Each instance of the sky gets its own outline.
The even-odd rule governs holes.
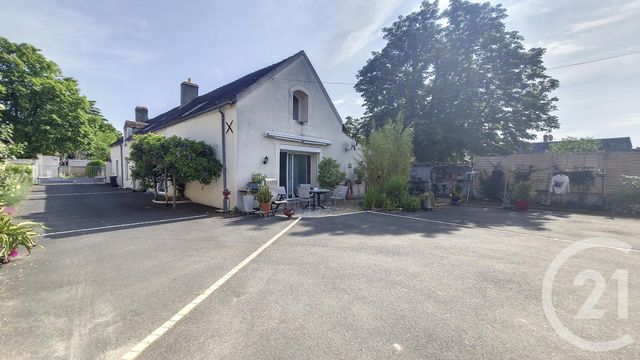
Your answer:
[[[133,120],[135,105],[147,106],[152,117],[179,104],[179,84],[188,78],[199,84],[202,94],[302,50],[306,52],[323,81],[347,83],[325,85],[340,115],[358,117],[363,114],[362,100],[351,84],[356,82],[355,76],[373,52],[385,46],[381,29],[391,24],[396,18],[419,8],[421,0],[354,0],[172,1],[0,0],[0,35],[14,42],[28,42],[41,49],[43,54],[58,63],[64,74],[77,79],[84,95],[95,101],[107,119],[120,130],[125,120]],[[634,147],[640,145],[640,0],[505,0],[499,2],[508,10],[507,29],[520,31],[527,47],[546,47],[545,63],[551,75],[560,81],[560,88],[553,94],[559,98],[557,114],[562,127],[552,133],[557,140],[565,136],[600,137],[632,136]],[[610,60],[566,67],[562,66],[616,56]],[[440,7],[446,7],[448,1],[440,1]]]

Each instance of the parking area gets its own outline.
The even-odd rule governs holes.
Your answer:
[[[68,187],[54,185],[38,188],[21,209],[21,216],[45,222],[54,235],[40,239],[47,251],[38,251],[1,269],[0,345],[12,349],[11,358],[40,359],[116,359],[133,352],[141,359],[369,359],[373,358],[496,359],[518,358],[541,359],[639,359],[640,271],[640,224],[637,220],[539,212],[517,213],[492,208],[454,207],[433,212],[357,213],[340,216],[305,218],[294,224],[285,218],[223,218],[201,206],[182,206],[176,212],[162,205],[152,205],[147,195],[92,185]],[[570,343],[547,318],[542,287],[551,264],[564,249],[583,243],[584,250],[563,262],[553,282],[552,307],[560,322],[574,335],[591,343],[602,343],[628,335],[634,342],[617,350],[593,352]],[[597,280],[576,282],[582,271],[591,269],[604,277],[605,286],[590,310],[605,310],[601,317],[584,320],[576,317],[598,284]],[[622,269],[628,273],[627,317],[621,310],[623,282],[611,275]],[[170,319],[180,319],[156,336],[149,336]],[[187,314],[176,317],[193,299],[201,299]],[[619,243],[602,245],[603,238]],[[622,241],[632,248],[622,252]]]

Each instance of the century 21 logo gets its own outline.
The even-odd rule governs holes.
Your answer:
[[[591,248],[604,248],[613,249],[627,253],[631,250],[631,246],[625,242],[608,239],[589,239],[588,242],[572,244],[561,252],[550,265],[544,277],[542,289],[542,302],[545,315],[554,329],[560,336],[573,345],[585,350],[599,352],[616,350],[634,343],[632,338],[628,333],[613,340],[595,341],[587,340],[576,335],[567,328],[558,317],[554,308],[552,298],[553,283],[559,270],[566,261],[578,253]],[[589,279],[595,284],[594,289],[573,318],[581,320],[588,319],[601,319],[607,310],[595,308],[606,288],[606,281],[603,275],[595,270],[582,270],[574,279],[574,286],[584,286]],[[611,279],[616,280],[618,285],[617,298],[617,319],[628,319],[628,270],[618,269],[612,274]]]

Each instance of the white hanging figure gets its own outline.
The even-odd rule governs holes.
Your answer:
[[[552,177],[551,182],[550,193],[559,194],[565,194],[570,192],[570,180],[568,176],[563,173],[561,173]]]

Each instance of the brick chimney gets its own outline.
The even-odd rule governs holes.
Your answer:
[[[198,84],[192,83],[190,78],[186,81],[181,83],[181,95],[180,108],[186,105],[198,96]]]

